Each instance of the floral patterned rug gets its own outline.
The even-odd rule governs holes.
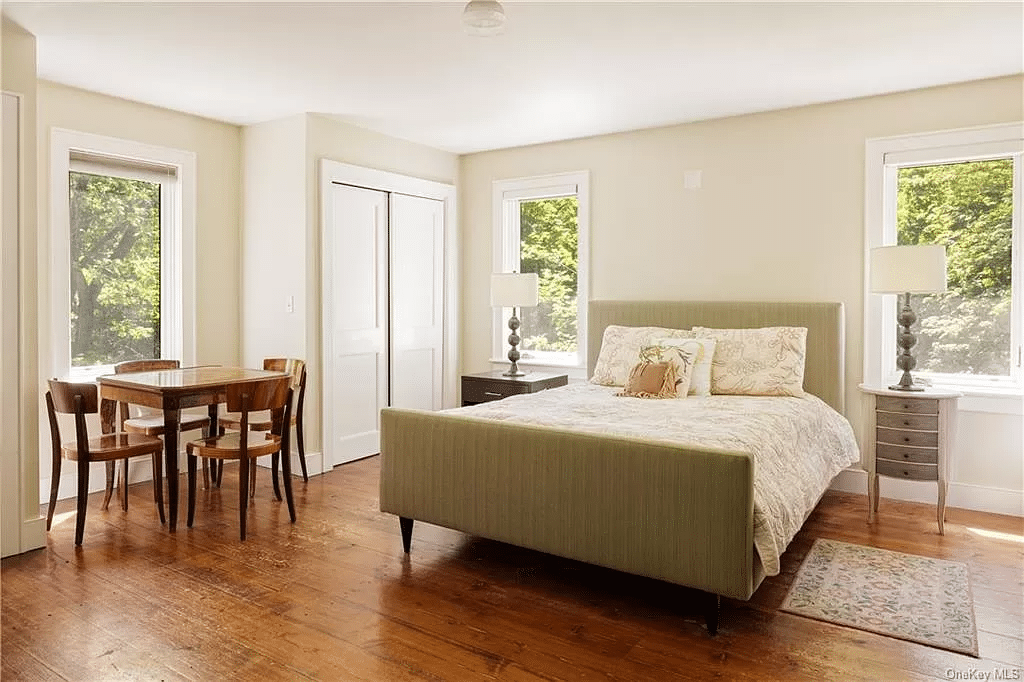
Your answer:
[[[782,606],[783,611],[978,657],[978,645],[968,567],[961,563],[918,556],[818,538],[806,557]]]

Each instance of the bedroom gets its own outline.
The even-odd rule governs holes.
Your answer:
[[[39,157],[26,160],[27,192],[38,192],[38,253],[26,258],[26,281],[47,283],[46,128],[53,126],[122,137],[180,149],[201,150],[200,174],[220,178],[246,177],[276,184],[287,200],[274,207],[281,222],[305,226],[304,236],[278,252],[285,289],[295,293],[297,312],[287,315],[283,305],[262,307],[258,281],[247,280],[246,238],[274,228],[249,222],[250,185],[222,181],[199,198],[200,253],[196,268],[206,305],[198,311],[198,357],[207,362],[255,364],[262,356],[278,353],[315,357],[318,349],[316,310],[315,205],[311,190],[312,160],[324,156],[457,184],[460,198],[461,373],[488,369],[491,345],[487,284],[491,239],[490,226],[491,181],[588,168],[592,177],[592,298],[648,298],[759,299],[844,301],[847,312],[847,405],[859,405],[857,385],[862,379],[864,142],[866,138],[1021,121],[1021,75],[576,140],[462,156],[376,134],[322,116],[301,114],[242,128],[42,81],[35,84],[34,60],[18,67],[35,99]],[[962,430],[986,455],[962,459],[951,493],[951,506],[971,506],[957,495],[980,498],[977,508],[996,511],[1019,508],[1021,489],[1019,401],[1015,411],[983,406],[963,417]],[[26,345],[26,372],[46,374],[49,315],[43,296],[25,295]],[[674,267],[659,250],[640,248],[644,243],[669,244],[684,252],[728,253],[727,259],[698,259],[686,268]],[[703,170],[704,189],[679,192],[685,170]],[[5,90],[10,82],[7,69],[20,43],[4,32]],[[26,407],[25,441],[45,436],[45,422],[34,423]],[[654,271],[673,273],[655,281],[617,274],[650,269],[654,257]],[[25,404],[35,410],[40,395],[34,383],[23,391]],[[22,475],[44,478],[47,470],[27,461]],[[847,489],[862,495],[865,477],[852,474]],[[922,487],[918,501],[934,504],[934,489]],[[645,202],[622,201],[625,193],[644,196]],[[253,160],[251,154],[262,144],[266,156]],[[831,173],[821,173],[815,163],[827,163]],[[317,423],[315,400],[308,416]],[[740,189],[746,200],[733,200]],[[858,427],[859,413],[849,415]]]

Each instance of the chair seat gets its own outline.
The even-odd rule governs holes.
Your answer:
[[[187,445],[187,454],[192,455],[222,459],[241,459],[241,433],[233,432],[225,435],[190,441]],[[280,450],[281,444],[281,437],[268,433],[261,436],[250,434],[247,444],[248,457],[256,457],[272,454]]]
[[[89,439],[88,444],[90,461],[108,461],[128,458],[141,455],[159,453],[163,452],[163,442],[156,438],[139,434],[117,433]],[[78,460],[78,448],[76,442],[62,443],[62,453],[68,460]]]
[[[160,414],[136,417],[125,420],[123,427],[127,432],[152,436],[162,435],[164,431],[164,416]],[[201,416],[183,415],[180,420],[179,431],[189,431],[204,428],[209,424],[209,417]]]
[[[256,411],[249,413],[249,429],[255,431],[270,431],[272,427],[272,419],[270,411]],[[225,412],[218,415],[218,426],[236,430],[241,428],[241,414],[234,412]],[[293,415],[290,420],[291,425],[296,425],[296,416]]]

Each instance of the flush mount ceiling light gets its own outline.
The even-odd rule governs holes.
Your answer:
[[[495,0],[472,0],[466,4],[462,16],[462,22],[464,30],[468,35],[484,37],[501,34],[504,30],[505,15],[501,4]]]

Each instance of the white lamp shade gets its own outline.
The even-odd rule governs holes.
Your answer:
[[[945,247],[941,245],[910,245],[908,246],[891,246],[875,248],[870,251],[870,283],[871,291],[877,293],[928,293],[946,291],[947,281]]]
[[[491,279],[491,305],[495,307],[532,307],[538,305],[539,295],[539,280],[536,273],[494,273]]]

